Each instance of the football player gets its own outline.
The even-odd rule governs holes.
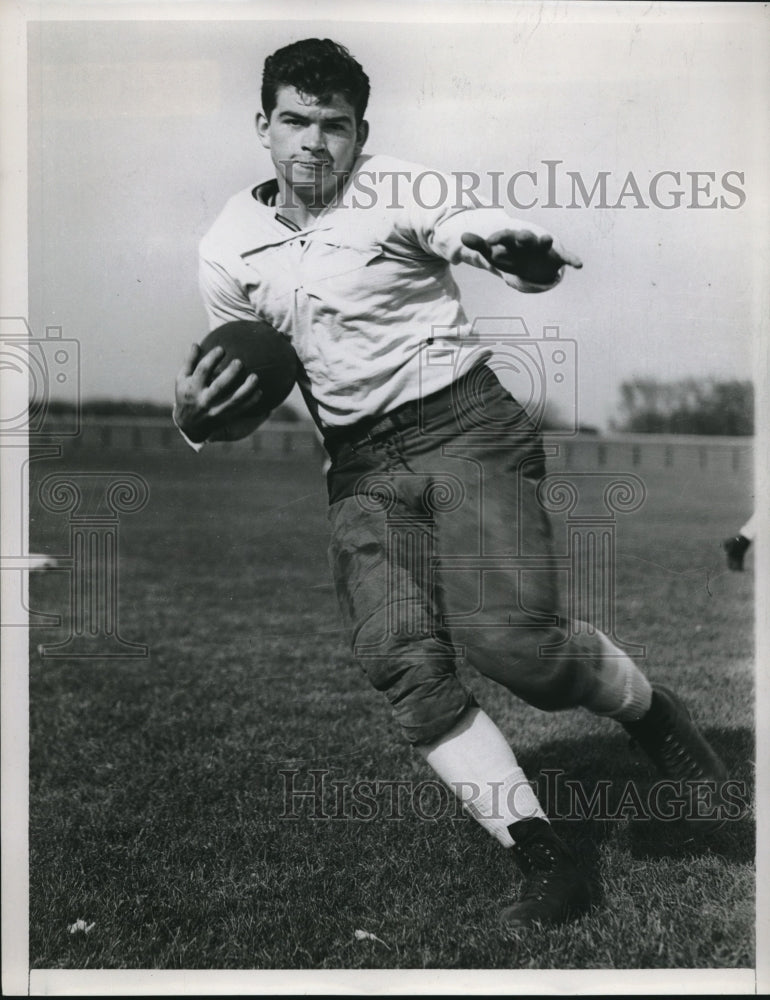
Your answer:
[[[752,515],[736,534],[724,540],[723,545],[726,554],[728,569],[735,571],[744,571],[744,558],[755,537],[755,515]]]
[[[469,327],[449,265],[463,263],[492,272],[518,293],[546,293],[582,262],[547,232],[465,194],[458,199],[450,177],[388,156],[364,154],[369,78],[347,50],[329,39],[306,39],[283,48],[266,59],[256,127],[275,167],[275,177],[233,196],[200,245],[200,281],[210,326],[259,317],[290,338],[305,371],[300,385],[332,459],[328,476],[331,565],[355,654],[373,686],[387,697],[404,736],[490,834],[511,851],[525,874],[524,888],[502,916],[511,929],[561,923],[587,910],[590,888],[569,847],[556,836],[506,737],[456,676],[459,657],[531,705],[550,712],[576,707],[615,720],[639,743],[665,777],[697,786],[726,780],[725,767],[696,728],[676,694],[651,684],[635,663],[600,632],[562,617],[547,516],[538,501],[537,486],[545,471],[541,432],[468,339]],[[235,391],[228,372],[211,379],[219,355],[204,355],[194,344],[177,378],[175,421],[195,448],[207,440],[214,412],[220,421],[236,417],[260,393],[256,379]],[[522,572],[516,557],[539,560],[538,572]],[[694,821],[705,831],[718,825],[719,815]]]

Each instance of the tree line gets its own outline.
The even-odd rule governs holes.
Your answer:
[[[638,377],[623,382],[620,387],[619,417],[609,422],[611,430],[618,432],[637,433],[745,436],[754,434],[754,388],[751,381],[688,378],[672,381]],[[79,407],[82,415],[107,416],[162,417],[171,420],[170,405],[144,401],[104,399],[82,400]],[[284,404],[278,407],[271,416],[271,420],[293,422],[303,419],[295,409]],[[545,430],[562,428],[563,424],[557,412],[548,410],[541,418],[541,425]],[[51,400],[47,408],[50,415],[72,411],[73,404]],[[596,428],[580,427],[583,433],[597,433]]]
[[[743,436],[754,434],[754,388],[751,381],[686,378],[668,382],[650,378],[635,378],[620,384],[620,418],[611,422],[612,430],[631,433],[644,433]]]

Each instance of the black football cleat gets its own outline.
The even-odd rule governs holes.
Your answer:
[[[727,821],[722,786],[729,776],[724,764],[695,726],[685,705],[675,693],[662,686],[654,685],[651,707],[641,720],[623,723],[624,728],[648,755],[662,776],[681,785],[685,801],[683,819],[692,830],[703,835],[710,835],[723,827]]]
[[[590,891],[588,881],[578,868],[572,854],[556,835],[546,820],[536,818],[516,822],[508,828],[514,840],[513,853],[525,877],[524,886],[516,902],[502,911],[501,920],[506,930],[520,931],[533,927],[556,926],[578,918],[590,908]]]
[[[733,571],[743,571],[744,567],[744,557],[751,543],[745,536],[739,534],[725,540],[722,546],[726,552],[728,568]]]

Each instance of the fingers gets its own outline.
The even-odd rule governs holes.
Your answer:
[[[231,398],[231,403],[239,409],[243,408],[247,409],[251,406],[257,404],[262,397],[263,393],[259,385],[258,376],[252,372],[246,379],[242,385],[236,391]]]
[[[200,355],[200,347],[197,343],[193,343],[190,347],[183,363],[183,364],[179,374],[185,377],[190,377],[193,373]]]
[[[554,238],[549,234],[538,235],[528,230],[503,230],[490,235],[487,242],[493,247],[501,246],[513,254],[524,252],[527,253],[548,256],[560,265],[565,264],[578,269],[582,268],[582,262],[578,256],[558,245],[554,247]]]
[[[529,230],[502,230],[491,234],[487,239],[469,232],[462,234],[461,239],[463,244],[470,249],[478,252],[490,262],[510,255],[517,256],[523,253],[547,255],[553,249],[553,237],[548,234],[539,235]],[[577,267],[582,266],[578,258],[570,254],[565,257],[560,253],[560,259]]]
[[[239,359],[233,359],[221,371],[217,371],[218,366],[223,363],[225,352],[221,347],[217,347],[203,355],[199,344],[192,344],[177,377],[175,395],[179,426],[188,429],[191,437],[197,427],[210,426],[211,420],[231,415],[236,416],[257,406],[263,395],[256,374],[252,373],[244,378],[243,365]]]
[[[493,233],[486,239],[469,232],[462,234],[461,239],[463,244],[470,249],[478,252],[490,262],[502,257],[507,253],[515,256],[524,253],[550,256],[561,264],[565,264],[578,269],[582,268],[582,262],[577,255],[559,246],[554,248],[554,238],[549,234],[536,234],[530,230],[503,230]]]
[[[566,264],[576,269],[581,269],[583,265],[581,259],[575,254],[565,250],[563,248],[559,248],[558,253],[562,261]]]
[[[201,379],[204,384],[207,384],[215,368],[225,355],[225,350],[221,347],[215,347],[201,358],[198,362],[195,368],[194,374]]]
[[[237,359],[233,359],[225,368],[212,379],[204,395],[207,401],[212,401],[226,392],[232,385],[238,377],[243,366],[241,362]],[[199,370],[203,367],[203,363],[200,364]]]
[[[546,253],[550,250],[553,244],[553,237],[548,234],[538,235],[528,230],[502,230],[494,233],[488,237],[489,244],[499,245],[511,251],[521,250],[534,251]]]
[[[214,418],[230,413],[234,415],[255,406],[260,400],[263,394],[256,375],[251,373],[237,390],[217,404],[208,408],[209,417]]]
[[[486,259],[490,261],[492,254],[492,250],[489,244],[486,240],[479,236],[469,232],[465,232],[461,237],[462,242],[466,247],[479,253]]]

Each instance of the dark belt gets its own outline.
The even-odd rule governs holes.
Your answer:
[[[330,428],[324,432],[324,441],[326,449],[333,458],[337,455],[341,447],[345,445],[353,446],[374,441],[405,428],[413,427],[420,422],[425,423],[433,417],[453,408],[462,396],[467,383],[478,378],[479,370],[488,366],[482,361],[475,365],[466,373],[448,386],[421,399],[409,401],[378,417],[366,418],[348,427]],[[487,367],[487,372],[494,378],[494,373]]]

